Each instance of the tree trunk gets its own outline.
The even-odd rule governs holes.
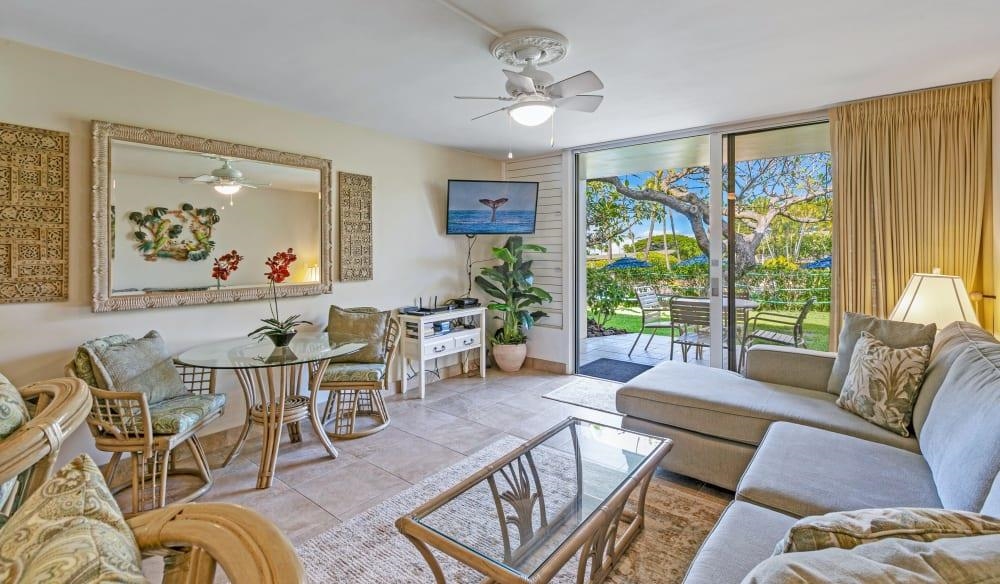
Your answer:
[[[673,240],[676,246],[676,235],[674,227],[673,215],[671,210],[667,209],[667,213],[663,219],[663,248],[667,271],[671,270],[671,263],[669,257],[667,233],[667,221],[669,216],[671,231],[673,234]]]
[[[645,250],[646,262],[650,261],[650,257],[651,249],[653,234],[655,223],[655,217],[650,217],[650,223],[647,235]]]

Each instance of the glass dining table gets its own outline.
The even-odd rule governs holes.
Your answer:
[[[230,339],[197,346],[182,353],[175,358],[179,363],[199,368],[234,371],[242,388],[246,404],[246,418],[239,438],[223,465],[228,465],[240,452],[254,423],[263,426],[263,441],[257,485],[258,490],[268,488],[273,484],[282,428],[287,425],[291,442],[301,442],[300,422],[308,419],[330,456],[335,459],[338,454],[322,427],[318,416],[317,389],[331,359],[356,352],[364,347],[365,343],[330,344],[327,333],[299,333],[286,348],[276,348],[268,341],[256,342],[246,338]],[[304,370],[309,392],[308,396],[301,394]]]

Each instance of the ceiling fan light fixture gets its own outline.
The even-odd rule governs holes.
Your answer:
[[[534,101],[528,101],[512,106],[509,110],[509,116],[516,122],[521,125],[531,127],[541,125],[550,119],[555,111],[555,107],[549,103]]]
[[[237,184],[220,184],[213,187],[215,191],[221,194],[226,195],[232,195],[238,193],[241,189],[241,185]]]

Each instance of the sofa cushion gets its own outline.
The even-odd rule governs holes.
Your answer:
[[[891,537],[919,541],[933,541],[944,538],[983,535],[1000,535],[1000,519],[992,518],[977,513],[931,508],[879,508],[852,511],[834,512],[819,516],[805,517],[796,522],[776,547],[775,553],[804,552],[830,548],[849,549]]]
[[[722,584],[739,582],[759,563],[772,555],[774,545],[795,522],[793,518],[764,508],[736,501],[729,505],[700,549],[688,570],[683,584]]]
[[[331,344],[358,343],[365,343],[365,347],[358,351],[331,359],[332,363],[384,363],[386,358],[385,337],[391,312],[383,311],[368,307],[345,309],[335,306],[330,306],[327,332]]]
[[[920,388],[930,353],[930,348],[926,346],[895,349],[879,341],[865,330],[855,347],[848,374],[841,393],[836,402],[838,406],[850,411],[879,426],[903,436],[909,436],[913,405]]]
[[[226,396],[222,394],[187,394],[162,401],[150,406],[149,411],[154,434],[163,435],[177,434],[186,432],[210,415],[222,409],[226,401]]]
[[[916,451],[920,449],[914,437],[903,437],[876,426],[836,406],[837,397],[829,393],[767,383],[745,378],[732,372],[696,365],[667,361],[634,378],[617,391],[616,408],[624,414],[687,430],[751,445],[758,445],[773,421],[789,421],[835,431]]]
[[[125,343],[87,349],[99,378],[103,378],[104,383],[103,387],[110,390],[126,392],[138,392],[146,394],[149,403],[154,404],[167,399],[187,394],[187,390],[173,363],[172,358],[162,338],[157,331],[151,331],[143,337]]]
[[[944,539],[931,542],[918,542],[892,538],[846,550],[831,548],[817,551],[777,555],[761,563],[743,580],[743,584],[768,584],[836,582],[897,583],[915,584],[920,583],[977,584],[996,583],[1000,577],[1000,535],[981,536]]]
[[[84,453],[61,469],[32,494],[0,530],[0,582],[40,582],[53,583],[114,582],[125,584],[147,582],[141,571],[139,548],[133,535],[108,489],[97,465]]]
[[[914,406],[913,417],[913,426],[918,438],[934,398],[955,359],[975,342],[994,343],[998,342],[991,334],[975,324],[957,321],[944,327],[937,336],[921,388]]]
[[[935,339],[936,324],[923,325],[879,319],[875,317],[853,313],[845,313],[838,344],[837,356],[831,372],[827,388],[828,392],[839,395],[846,379],[855,345],[860,338],[862,332],[868,332],[880,341],[893,348],[902,348],[918,346],[932,347]]]
[[[982,507],[1000,468],[1000,344],[975,342],[956,358],[935,397],[923,427],[920,439],[922,450],[932,471],[944,507],[978,512]]]
[[[829,512],[884,507],[941,507],[930,470],[920,455],[901,449],[836,433],[800,425],[779,422],[772,425],[743,476],[736,492],[737,499],[753,503],[798,517],[825,514]]]

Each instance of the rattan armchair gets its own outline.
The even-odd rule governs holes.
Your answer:
[[[111,453],[111,459],[104,469],[105,480],[114,494],[131,487],[131,507],[126,516],[166,505],[167,479],[169,475],[190,475],[198,477],[203,481],[202,486],[173,502],[182,503],[195,499],[211,488],[213,480],[207,457],[196,434],[221,415],[223,410],[216,410],[200,417],[197,422],[182,431],[174,433],[155,433],[147,396],[139,392],[113,391],[90,387],[93,403],[87,421],[98,450]],[[215,394],[215,370],[190,367],[174,361],[189,394]],[[131,454],[131,480],[117,486],[113,484],[123,454]],[[188,448],[195,468],[176,468],[174,449],[184,443]],[[76,365],[71,361],[66,367],[67,376],[77,377]]]
[[[8,507],[12,510],[28,495],[33,492],[52,474],[63,440],[83,423],[91,407],[91,397],[86,384],[76,379],[58,378],[31,384],[17,389],[23,400],[35,403],[34,415],[25,423],[2,441],[0,452],[0,485],[19,476],[21,480],[10,497]]]

